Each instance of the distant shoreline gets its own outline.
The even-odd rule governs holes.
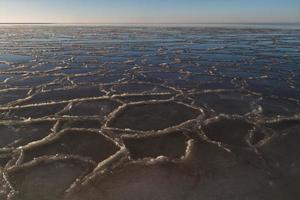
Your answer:
[[[72,27],[72,26],[76,27],[80,26],[84,27],[86,26],[101,27],[146,27],[169,28],[220,28],[243,29],[283,29],[300,30],[300,23],[0,23],[0,26],[37,26],[51,26]]]

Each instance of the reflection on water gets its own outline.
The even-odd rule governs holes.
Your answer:
[[[29,62],[31,59],[31,57],[29,56],[18,55],[8,54],[7,55],[3,54],[5,55],[0,55],[0,60],[1,62],[12,63],[16,63]]]
[[[299,199],[300,163],[300,101],[300,31],[295,27],[286,27],[247,25],[166,27],[81,26],[7,26],[0,27],[0,199],[35,200],[92,200],[105,199],[126,200],[155,199],[159,200],[240,199],[262,200],[275,199]]]

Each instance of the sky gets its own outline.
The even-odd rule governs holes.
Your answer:
[[[286,23],[300,23],[300,0],[0,0],[0,23]]]

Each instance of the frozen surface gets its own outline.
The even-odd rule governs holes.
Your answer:
[[[300,101],[300,31],[287,29],[208,27],[165,28],[161,27],[57,26],[0,26],[0,199],[7,200],[145,200],[300,200]]]

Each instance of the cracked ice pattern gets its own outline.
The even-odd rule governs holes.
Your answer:
[[[300,165],[300,103],[300,31],[284,29],[187,28],[121,27],[62,26],[0,26],[0,199],[15,200],[94,200],[103,199],[128,200],[153,199],[157,200],[184,199],[190,200],[243,199],[259,200],[278,199],[299,199]]]

